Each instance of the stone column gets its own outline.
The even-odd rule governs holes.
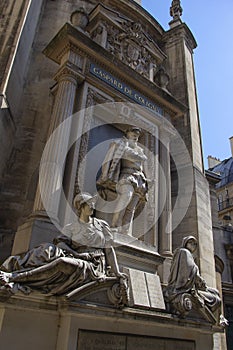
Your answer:
[[[171,184],[170,161],[170,157],[169,134],[165,131],[162,130],[160,134],[160,156],[159,160],[160,164],[160,173],[159,180],[160,178],[159,189],[159,203],[161,215],[159,221],[159,230],[160,234],[159,241],[159,253],[164,256],[168,257],[172,257],[172,227],[171,204]],[[165,204],[163,199],[165,196]],[[163,171],[164,175],[161,175]]]
[[[15,236],[14,243],[12,250],[13,255],[21,253],[43,242],[52,240],[57,234],[59,230],[59,209],[62,191],[62,187],[64,168],[65,164],[61,161],[65,158],[68,151],[69,139],[71,131],[72,123],[69,117],[73,113],[76,91],[78,80],[74,71],[64,66],[58,72],[55,78],[58,83],[51,119],[48,135],[48,139],[45,147],[46,151],[46,156],[41,165],[40,178],[37,186],[37,190],[34,203],[33,211],[29,218],[19,227]],[[67,121],[65,127],[61,127],[57,129],[65,120]],[[51,136],[54,142],[51,142]],[[54,139],[54,131],[56,136]]]
[[[162,283],[168,283],[168,279],[170,272],[171,263],[172,255],[172,232],[171,209],[171,183],[170,160],[170,142],[169,138],[170,134],[161,128],[160,132],[159,157],[159,162],[160,166],[159,171],[159,184],[158,191],[159,211],[160,215],[159,222],[159,253],[165,257],[163,264],[159,266],[158,270]]]
[[[46,215],[50,217],[50,219],[55,220],[59,222],[59,207],[62,188],[64,165],[62,161],[67,156],[69,139],[71,129],[72,121],[66,118],[72,115],[77,85],[77,79],[74,72],[66,68],[57,73],[56,80],[58,81],[58,85],[52,114],[48,140],[46,146],[46,157],[45,162],[41,163],[40,179],[38,185],[33,211],[35,215]],[[60,124],[66,120],[67,120],[64,128]]]

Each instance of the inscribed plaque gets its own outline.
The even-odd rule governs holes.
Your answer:
[[[78,342],[78,346],[77,350],[126,350],[126,336],[109,333],[96,332],[82,331],[82,329],[79,333]]]
[[[157,349],[161,350],[165,350],[165,342],[163,339],[157,338],[153,338],[129,336],[127,339],[127,350],[153,350]]]
[[[142,336],[112,333],[107,332],[103,332],[84,330],[80,330],[78,338],[78,346],[77,350],[153,350],[157,349],[162,350],[195,350],[195,341],[188,340],[168,339],[170,338],[152,337]]]
[[[169,339],[171,340],[166,340],[166,345],[165,350],[195,350],[195,342],[193,341],[188,341],[176,340],[172,339],[174,340]]]

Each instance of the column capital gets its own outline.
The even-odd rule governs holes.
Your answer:
[[[76,70],[75,69],[75,68],[70,66],[66,64],[66,65],[60,67],[56,74],[55,75],[54,80],[58,82],[63,81],[69,81],[76,85],[79,84],[80,84],[85,80],[85,76],[81,73]]]

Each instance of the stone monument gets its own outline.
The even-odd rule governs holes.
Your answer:
[[[1,255],[0,292],[0,312],[1,348],[27,350],[84,350],[191,349],[213,350],[215,334],[223,331],[215,310],[220,300],[217,290],[209,191],[203,167],[201,140],[193,62],[193,52],[196,47],[196,42],[190,30],[181,20],[182,11],[180,1],[172,1],[170,29],[166,30],[140,6],[140,1],[127,0],[3,1],[3,25],[0,29],[4,43],[12,43],[10,50],[7,44],[0,76],[5,78],[1,100],[4,105],[0,110],[0,131],[6,145],[0,149],[0,179],[1,183],[0,220],[1,241],[6,249]],[[189,240],[176,251],[190,230],[194,231],[198,243],[195,263],[191,253],[194,240]],[[98,203],[103,199],[106,203],[106,217],[100,214]],[[179,274],[169,276],[170,267]],[[180,272],[179,256],[183,259]]]

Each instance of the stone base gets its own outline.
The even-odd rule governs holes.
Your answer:
[[[154,349],[175,350],[213,349],[213,333],[220,330],[202,321],[196,322],[192,320],[182,320],[164,312],[158,312],[127,307],[121,310],[111,307],[104,307],[98,304],[94,305],[77,302],[68,302],[62,298],[48,297],[38,294],[32,294],[29,296],[19,295],[11,297],[8,301],[0,304],[1,337],[0,337],[1,349],[33,350],[117,350],[150,350]]]

